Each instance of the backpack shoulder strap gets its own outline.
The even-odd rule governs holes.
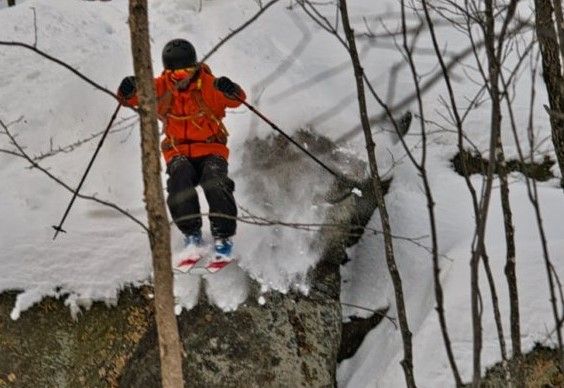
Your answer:
[[[226,144],[229,133],[227,129],[221,120],[217,118],[217,117],[206,103],[204,99],[202,94],[201,87],[197,87],[191,91],[192,96],[198,105],[201,111],[218,125],[219,131],[220,132],[213,136],[216,138],[215,141],[209,141],[212,142],[218,142],[224,144]]]
[[[175,91],[180,91],[188,89],[191,85],[195,82],[201,83],[200,76],[200,72],[203,66],[209,71],[208,66],[203,64],[198,66],[194,73],[189,77],[181,81],[176,83],[169,86],[169,82],[167,82],[167,89],[165,93],[158,100],[157,105],[158,103],[157,110],[158,116],[161,121],[166,122],[166,118],[170,111],[173,101]]]

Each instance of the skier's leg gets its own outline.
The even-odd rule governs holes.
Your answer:
[[[193,216],[200,213],[198,197],[195,187],[198,182],[198,173],[188,158],[183,156],[177,156],[168,164],[167,169],[168,178],[167,183],[167,190],[168,194],[167,203],[172,217],[175,223],[184,235],[189,236],[199,232],[202,225],[202,221],[200,216]]]
[[[201,175],[201,185],[203,189],[210,208],[210,213],[220,213],[229,217],[219,217],[221,216],[210,217],[212,235],[217,238],[226,238],[234,235],[236,231],[236,225],[237,207],[233,193],[235,184],[228,176],[228,165],[226,160],[218,156],[209,156],[202,160]]]

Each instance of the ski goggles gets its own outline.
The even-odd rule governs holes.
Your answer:
[[[189,76],[190,76],[195,73],[196,67],[189,67],[185,68],[172,70],[165,70],[166,74],[171,76],[171,78],[177,81],[184,79]]]

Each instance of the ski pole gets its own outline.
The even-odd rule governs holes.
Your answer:
[[[235,98],[243,104],[254,113],[258,116],[264,121],[271,126],[271,128],[278,132],[312,159],[319,165],[339,180],[343,181],[352,186],[357,186],[358,184],[347,178],[341,174],[336,172],[325,164],[309,151],[297,142],[275,124],[265,116],[252,105],[248,103],[236,95]]]
[[[78,186],[74,192],[71,200],[65,211],[65,212],[58,226],[53,225],[52,227],[55,229],[55,233],[52,240],[55,240],[59,232],[67,233],[62,227],[62,226],[69,213],[72,206],[87,176],[99,151],[101,148],[108,133],[114,122],[121,107],[121,103],[118,104],[103,134],[91,159],[84,173]]]

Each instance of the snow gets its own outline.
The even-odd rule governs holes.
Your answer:
[[[352,193],[359,197],[362,197],[362,192],[361,190],[357,188],[353,188],[351,191],[351,193]]]
[[[470,381],[472,372],[472,333],[470,309],[470,280],[469,276],[470,246],[473,234],[473,212],[465,183],[442,162],[444,151],[439,148],[430,155],[431,185],[435,196],[441,263],[441,280],[444,292],[447,321],[454,353],[464,381]],[[412,242],[396,239],[394,245],[405,293],[410,327],[413,334],[415,378],[424,387],[449,386],[454,385],[439,329],[434,295],[430,254]],[[511,184],[511,201],[516,228],[517,266],[523,349],[531,349],[537,341],[554,344],[549,340],[552,316],[540,241],[533,210],[522,182]],[[343,269],[344,288],[340,299],[345,303],[375,309],[391,306],[388,316],[396,317],[394,295],[385,260],[382,237],[367,236],[349,252],[353,259]],[[369,334],[357,354],[341,364],[338,377],[340,385],[348,387],[366,386],[377,377],[379,382],[376,386],[389,386],[404,385],[404,376],[399,363],[403,355],[397,324],[384,319],[381,324]],[[393,231],[401,231],[401,236],[423,236],[428,234],[428,218],[425,212],[425,200],[419,188],[408,186],[414,181],[409,165],[400,165],[394,171],[394,179],[390,193],[386,198]],[[505,257],[505,240],[498,189],[493,194],[486,242],[491,266],[494,274],[505,331],[506,342],[510,348],[508,291],[504,273]],[[552,182],[539,185],[543,218],[552,259],[560,275],[564,269],[560,255],[564,248],[564,241],[559,226],[564,214],[561,191]],[[492,365],[501,359],[487,282],[482,268],[480,274],[484,305],[484,333],[483,366]],[[368,316],[366,311],[344,306],[344,315]],[[370,223],[371,227],[380,228],[379,216],[375,215]],[[479,188],[480,181],[475,177],[472,182]],[[430,246],[427,238],[417,242]]]
[[[72,195],[22,159],[0,152],[0,176],[3,192],[0,208],[0,291],[20,290],[11,315],[14,320],[47,295],[62,298],[75,318],[95,300],[114,304],[122,288],[146,283],[152,274],[149,244],[143,229],[116,211],[91,201],[77,200],[63,228],[69,232],[54,240],[51,225],[57,224]],[[364,155],[363,137],[350,131],[359,123],[354,80],[347,54],[336,39],[311,21],[292,0],[282,0],[210,58],[209,63],[215,75],[227,75],[247,89],[250,101],[288,132],[309,126],[331,139],[340,139],[340,148],[356,155]],[[24,49],[0,47],[0,117],[32,157],[73,143],[104,130],[116,102],[64,69]],[[386,199],[394,236],[395,254],[403,282],[410,327],[413,334],[415,375],[419,387],[453,386],[435,312],[427,209],[420,178],[401,147],[380,123],[374,129],[380,170],[394,177]],[[104,2],[27,0],[8,8],[0,1],[0,39],[34,43],[33,7],[37,16],[37,47],[67,62],[111,91],[132,71],[126,0]],[[203,292],[209,302],[226,311],[233,311],[249,297],[250,277],[262,283],[258,304],[268,304],[267,292],[296,290],[308,295],[307,273],[319,258],[311,247],[315,234],[283,227],[260,227],[240,222],[234,244],[239,263],[210,276],[181,275],[175,277],[176,314],[195,306]],[[466,382],[471,378],[471,323],[469,309],[469,263],[474,221],[468,190],[463,179],[453,171],[449,161],[456,153],[456,135],[431,126],[427,167],[435,201],[447,322],[457,363]],[[313,203],[317,183],[321,178],[304,172],[262,192],[268,200],[256,199],[255,171],[247,171],[243,158],[247,138],[271,134],[270,128],[243,107],[229,112],[225,124],[230,130],[230,176],[235,180],[237,203],[257,215],[292,222],[322,222],[323,208]],[[149,7],[155,73],[161,71],[160,49],[170,38],[188,37],[201,56],[258,10],[256,0],[208,1],[183,0],[152,0]],[[523,347],[529,350],[536,341],[551,344],[553,324],[548,302],[548,287],[537,226],[522,175],[512,173],[510,189],[515,222]],[[123,109],[115,130],[110,134],[81,192],[115,203],[145,223],[137,121],[133,112]],[[351,305],[372,309],[390,306],[389,317],[396,317],[394,294],[385,261],[382,236],[369,234],[347,252],[352,260],[342,268],[343,318],[370,314]],[[385,320],[368,335],[357,354],[339,365],[338,382],[341,387],[378,387],[403,386],[401,337],[392,320]],[[409,97],[413,89],[411,75],[394,45],[371,46],[370,41],[359,39],[359,49],[368,76],[390,105]],[[507,285],[504,277],[505,243],[498,185],[495,181],[486,241],[499,298],[505,333],[509,337]],[[559,224],[564,217],[562,194],[555,179],[538,185],[543,219],[553,263],[562,278],[564,241]],[[73,187],[77,184],[100,137],[42,160],[41,165]],[[386,24],[392,30],[398,26],[396,2],[389,1],[375,9],[373,0],[350,0],[350,14],[358,32],[366,28],[362,17],[378,31],[377,12],[387,12]],[[544,87],[539,77],[535,107],[536,159],[553,155],[546,113]],[[486,155],[489,141],[489,108],[486,102],[471,112],[464,123],[468,136],[479,151]],[[525,146],[531,80],[527,65],[522,68],[513,98],[521,143]],[[484,306],[483,368],[500,360],[487,285],[482,283]],[[426,119],[446,125],[439,96],[446,96],[442,82],[438,82],[425,93]],[[453,72],[457,100],[463,109],[479,87],[469,79],[470,71],[459,66]],[[436,30],[449,58],[468,47],[465,35],[443,25]],[[435,57],[422,51],[415,56],[421,74],[430,75],[437,70]],[[515,157],[517,153],[509,127],[508,115],[504,111],[503,130],[506,156]],[[407,142],[419,159],[418,121],[415,117]],[[182,250],[181,233],[172,228],[173,251]],[[0,149],[13,150],[6,136],[0,135]],[[382,111],[370,97],[369,112],[375,116]],[[377,211],[369,226],[381,230]],[[431,48],[427,35],[422,34],[420,47]],[[478,192],[483,180],[477,176],[471,178]],[[322,9],[333,19],[334,8],[327,6]],[[204,225],[204,238],[210,239],[207,220]],[[389,76],[393,67],[399,69],[396,78]],[[475,61],[471,56],[463,60],[469,65]],[[408,107],[415,112],[415,101]]]

